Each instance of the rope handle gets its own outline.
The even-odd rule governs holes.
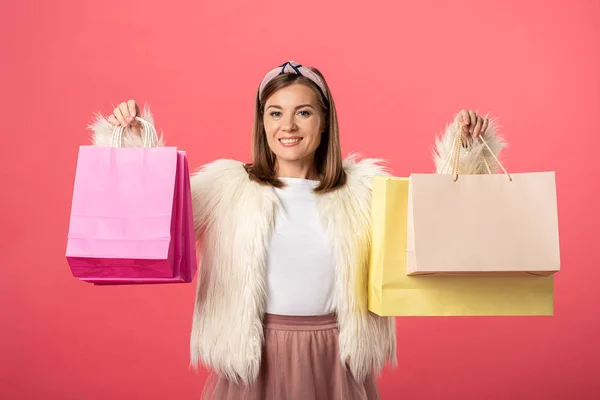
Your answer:
[[[454,139],[453,148],[450,154],[446,160],[442,169],[442,172],[444,172],[452,159],[452,168],[453,180],[456,181],[458,180],[458,169],[460,156],[460,152],[462,147],[462,126],[457,133]],[[481,134],[479,138],[483,143],[488,151],[510,181],[512,181],[512,178],[499,160]],[[492,174],[492,173],[488,157],[485,153],[483,153],[484,161],[488,174]]]
[[[142,136],[144,144],[143,147],[146,148],[156,147],[158,140],[158,136],[154,126],[145,120],[141,118],[136,116],[135,119],[141,123],[142,127]],[[120,148],[122,147],[123,133],[125,128],[119,125],[113,129],[111,145],[113,147]]]

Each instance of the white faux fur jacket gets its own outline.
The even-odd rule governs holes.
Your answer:
[[[263,345],[263,317],[266,301],[265,273],[269,239],[274,226],[274,218],[280,205],[273,189],[249,180],[241,162],[221,159],[204,166],[191,177],[195,230],[201,244],[201,261],[191,336],[191,361],[195,367],[200,362],[233,382],[252,383],[258,375]],[[375,159],[359,160],[352,156],[344,160],[344,167],[348,175],[347,184],[338,190],[320,195],[318,201],[320,214],[332,243],[336,274],[337,317],[339,326],[339,345],[341,362],[348,366],[356,379],[360,381],[372,372],[379,373],[386,361],[396,364],[395,318],[381,317],[367,311],[366,296],[356,296],[357,290],[366,291],[370,245],[372,176],[388,175]],[[487,172],[482,155],[484,146],[478,142],[461,153],[459,172],[464,174],[483,173]],[[436,142],[433,154],[437,172],[441,172],[452,148],[453,139],[458,128],[456,123],[451,123]],[[94,145],[111,146],[112,126],[99,114],[91,126]],[[484,138],[497,155],[504,146],[503,140],[495,135],[492,123]],[[141,139],[125,133],[123,147],[142,146]],[[153,118],[147,107],[142,114],[142,118],[153,124]],[[497,167],[491,157],[492,168]],[[159,145],[164,145],[161,137]]]

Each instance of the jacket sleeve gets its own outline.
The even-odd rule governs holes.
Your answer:
[[[213,227],[216,222],[217,208],[222,207],[222,198],[233,198],[235,195],[231,192],[239,189],[239,193],[245,193],[253,187],[250,183],[247,173],[242,162],[229,159],[217,159],[203,165],[191,175],[191,184],[192,200],[194,216],[194,227],[197,238],[200,238],[207,228]]]
[[[472,140],[460,149],[460,153],[458,171],[459,174],[487,174],[486,160],[489,165],[492,172],[496,172],[499,166],[485,145],[480,139]],[[447,126],[442,134],[436,138],[435,145],[433,151],[433,156],[437,174],[443,173],[448,174],[452,173],[452,163],[450,159],[453,150],[454,140],[457,134],[459,134],[460,125],[456,120]],[[506,146],[504,139],[497,132],[496,120],[490,119],[487,131],[484,133],[483,138],[497,158]]]
[[[107,119],[99,113],[94,114],[93,122],[87,128],[91,131],[91,140],[94,145],[110,147],[114,128]],[[143,147],[143,141],[140,136],[132,134],[129,129],[124,129],[122,147]],[[151,112],[149,108],[145,105],[140,117],[154,126],[154,120]],[[157,144],[158,148],[164,146],[164,141],[161,133]]]

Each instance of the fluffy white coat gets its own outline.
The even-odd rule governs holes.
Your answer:
[[[195,230],[200,244],[201,263],[199,273],[190,344],[192,366],[200,363],[235,382],[252,383],[259,373],[263,344],[263,316],[265,312],[267,287],[265,283],[267,252],[277,210],[280,204],[273,188],[261,185],[249,180],[241,162],[227,159],[219,159],[200,168],[191,178]],[[359,160],[351,155],[343,163],[349,179],[344,187],[318,197],[319,212],[333,247],[336,276],[337,317],[339,326],[340,361],[350,369],[356,379],[361,381],[370,373],[378,373],[386,362],[396,363],[395,319],[391,317],[380,317],[368,311],[366,301],[367,280],[371,238],[371,199],[372,177],[388,174],[378,160],[370,159]],[[436,140],[433,155],[437,173],[450,173],[450,169],[442,170],[451,152],[458,125],[456,122],[448,125],[441,137]],[[460,153],[459,173],[483,173],[487,172],[483,159],[484,146],[481,142],[470,145]],[[99,113],[90,127],[93,132],[93,144],[103,146],[110,146],[113,127]],[[484,137],[497,156],[505,145],[492,124]],[[123,147],[142,147],[142,140],[125,132]],[[153,124],[153,119],[149,109],[144,109],[141,117]],[[494,170],[497,166],[492,157],[487,157]],[[162,136],[159,145],[163,145]]]

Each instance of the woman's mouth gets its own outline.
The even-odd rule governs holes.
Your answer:
[[[279,141],[284,147],[292,147],[300,143],[300,141],[304,138],[300,137],[287,137],[285,138],[280,138]]]

